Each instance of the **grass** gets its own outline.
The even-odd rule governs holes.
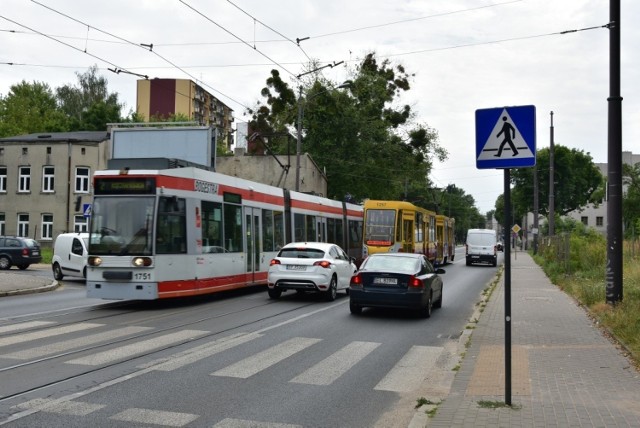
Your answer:
[[[623,301],[613,305],[606,302],[606,238],[596,233],[574,233],[570,236],[568,259],[559,255],[553,245],[539,247],[541,251],[534,258],[554,284],[573,297],[588,310],[591,316],[601,326],[627,350],[636,367],[640,367],[640,286],[640,255],[634,251],[630,251],[631,245],[627,241],[623,247]]]
[[[42,259],[41,263],[46,264],[51,264],[53,253],[53,249],[51,248],[41,248]]]

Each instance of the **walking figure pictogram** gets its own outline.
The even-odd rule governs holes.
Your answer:
[[[500,137],[501,134],[504,134],[504,139],[500,145],[498,152],[499,153],[493,156],[497,157],[501,157],[502,152],[505,145],[507,143],[513,152],[512,156],[518,156],[518,151],[515,145],[511,139],[516,137],[515,128],[507,121],[507,117],[503,116],[504,125],[501,130],[495,137]]]

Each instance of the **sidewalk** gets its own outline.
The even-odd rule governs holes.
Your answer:
[[[428,420],[428,427],[623,427],[640,427],[640,374],[625,356],[625,352],[608,339],[574,300],[550,282],[542,270],[526,252],[511,253],[511,407],[499,407],[505,403],[505,358],[504,273],[471,335],[470,345],[452,384],[449,394],[437,408],[436,415]]]
[[[51,277],[47,277],[28,274],[29,270],[44,266],[50,270],[49,265],[31,265],[24,273],[17,273],[19,270],[13,269],[0,271],[0,297],[7,296],[33,293],[49,291],[56,289],[60,284]]]

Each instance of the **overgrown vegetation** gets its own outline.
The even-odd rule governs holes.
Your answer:
[[[640,258],[637,241],[625,241],[623,249],[623,301],[615,305],[611,305],[606,302],[606,288],[605,273],[607,256],[606,251],[606,238],[597,232],[579,227],[540,244],[538,254],[533,257],[540,264],[551,281],[586,307],[597,322],[614,336],[616,340],[628,350],[637,367],[640,366],[640,286]]]

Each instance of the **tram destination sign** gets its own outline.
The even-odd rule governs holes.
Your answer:
[[[127,177],[125,178],[119,177],[117,178],[96,178],[94,192],[95,195],[113,195],[120,194],[124,195],[131,194],[156,194],[156,186],[155,179],[151,178],[135,177]]]

